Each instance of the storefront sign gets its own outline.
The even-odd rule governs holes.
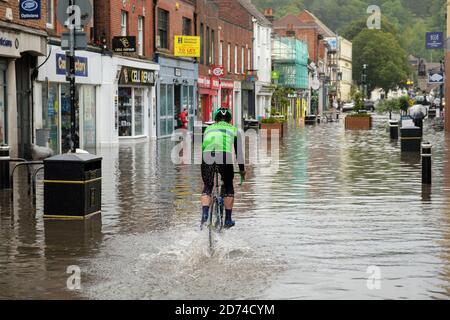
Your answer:
[[[202,88],[207,88],[209,89],[211,85],[211,82],[209,77],[199,76],[198,79],[198,86]]]
[[[247,70],[246,77],[246,81],[257,81],[258,79],[257,75],[257,71],[255,70]]]
[[[1,47],[12,48],[13,44],[12,40],[5,38],[1,37],[0,40],[0,45]]]
[[[220,88],[220,80],[218,78],[214,77],[212,77],[211,80],[211,89],[215,90],[219,90]]]
[[[41,0],[20,0],[19,7],[20,19],[25,20],[39,20],[41,17]]]
[[[114,53],[115,52],[136,52],[136,37],[134,36],[123,36],[119,37],[113,37],[112,44]]]
[[[211,68],[211,72],[214,76],[219,77],[223,77],[225,74],[223,66],[212,66]]]
[[[128,67],[122,67],[121,74],[119,80],[119,84],[128,85],[154,85],[155,81],[154,72],[149,70],[140,69]]]
[[[444,41],[443,32],[427,32],[426,35],[426,49],[442,49],[444,46]]]
[[[200,57],[200,37],[198,36],[174,36],[174,56],[189,57]]]
[[[75,59],[75,75],[77,76],[84,77],[88,77],[88,58],[84,57],[80,57],[76,56]],[[56,73],[60,75],[66,75],[66,55],[62,54],[56,54]]]
[[[222,90],[223,89],[234,89],[234,82],[232,81],[225,80],[221,80],[220,82]]]

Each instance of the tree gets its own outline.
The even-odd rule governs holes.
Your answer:
[[[400,46],[397,39],[392,34],[379,30],[371,30],[367,29],[360,32],[353,40],[353,78],[361,83],[361,76],[364,63],[368,65],[366,69],[368,93],[377,88],[382,88],[387,93],[389,90],[397,88],[405,83],[410,73],[410,69],[406,52]]]
[[[361,32],[365,30],[368,30],[367,25],[367,17],[365,17],[354,21],[340,31],[340,34],[345,38],[351,41]],[[386,17],[382,16],[381,21],[381,30],[385,32],[390,33],[397,37],[398,33],[398,29],[391,23],[390,23]]]

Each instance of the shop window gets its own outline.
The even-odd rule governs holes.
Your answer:
[[[7,98],[6,75],[5,68],[3,68],[1,62],[0,63],[0,145],[2,144],[6,144],[7,142],[7,102],[6,98]]]
[[[223,63],[223,41],[220,41],[219,44],[219,65],[221,66],[225,65]]]
[[[80,105],[80,109],[83,114],[82,131],[82,145],[83,149],[91,150],[95,150],[96,144],[96,103],[95,86],[90,86],[84,85],[80,87],[79,97]]]
[[[245,61],[245,49],[243,46],[241,49],[241,73],[244,74],[245,70],[243,69],[245,69],[244,65]]]
[[[204,64],[204,26],[202,22],[200,25],[200,52],[200,64]]]
[[[215,62],[215,34],[214,30],[211,30],[211,63],[214,64],[215,64],[216,60]]]
[[[234,47],[235,51],[234,49],[234,73],[237,74],[238,74],[238,47],[236,44]]]
[[[119,90],[119,136],[131,136],[132,134],[132,88],[125,87],[121,87]]]
[[[158,11],[158,36],[159,40],[158,47],[168,49],[168,34],[169,24],[168,26],[169,20],[169,12],[165,10],[159,8]]]
[[[232,44],[228,43],[227,52],[227,72],[231,73],[231,45]]]
[[[134,135],[138,136],[139,135],[143,135],[144,133],[144,89],[134,89]]]
[[[210,40],[210,28],[208,27],[206,27],[206,64],[209,65],[211,64],[210,45],[211,47]]]
[[[58,85],[55,83],[49,83],[45,82],[42,86],[42,129],[41,133],[44,137],[48,137],[48,141],[46,147],[50,148],[55,154],[59,153],[59,149],[60,149],[58,136],[59,128],[59,98]]]

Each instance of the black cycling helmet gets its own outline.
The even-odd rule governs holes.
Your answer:
[[[215,122],[224,121],[230,123],[232,120],[232,115],[229,109],[223,107],[218,109],[214,112],[213,118]]]

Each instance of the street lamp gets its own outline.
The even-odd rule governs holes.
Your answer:
[[[440,113],[442,112],[443,108],[443,83],[441,83],[440,86],[440,106],[439,104]],[[440,71],[443,76],[443,74],[445,66],[445,62],[442,58],[440,61]]]
[[[363,64],[362,76],[361,80],[363,88],[362,87],[363,94],[363,98],[365,99],[367,95],[367,79],[366,70],[368,66],[367,64]]]

